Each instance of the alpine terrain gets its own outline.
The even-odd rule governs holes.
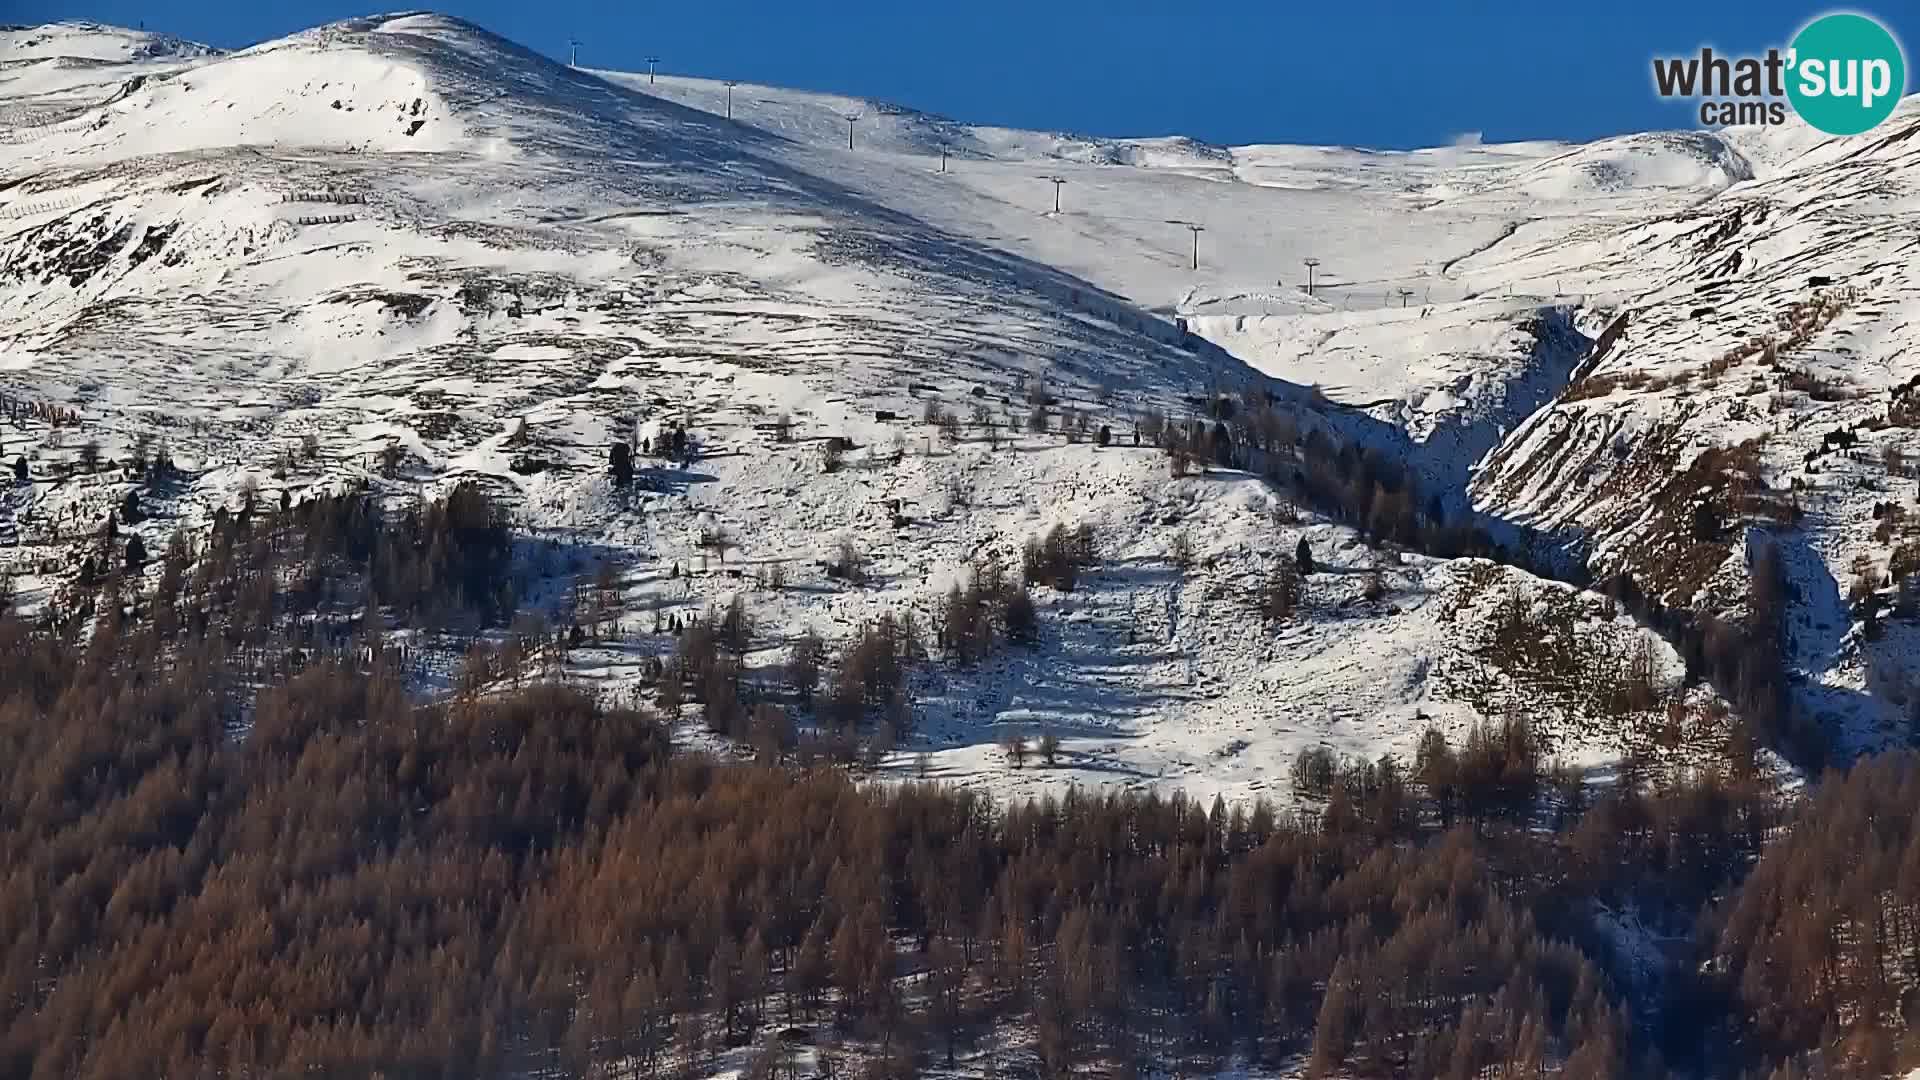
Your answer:
[[[88,22],[0,30],[0,833],[0,1075],[335,1075],[1188,1075],[1885,1075],[1900,1064],[1920,982],[1920,854],[1905,747],[1920,725],[1920,100],[1866,135],[1832,139],[1800,124],[1400,151],[1089,137],[978,126],[870,99],[561,64],[457,18],[415,12],[342,21],[235,52]]]

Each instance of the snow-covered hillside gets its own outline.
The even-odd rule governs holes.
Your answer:
[[[35,134],[31,129],[61,122],[128,92],[131,86],[216,55],[218,51],[173,37],[84,22],[68,22],[35,27],[0,27],[0,129],[11,129],[0,135],[0,145],[16,145]]]
[[[526,528],[568,550],[532,602],[565,621],[569,580],[612,564],[621,586],[620,643],[576,650],[575,675],[626,695],[671,642],[657,627],[744,594],[763,631],[750,665],[769,669],[807,626],[840,638],[883,611],[933,613],[949,585],[1056,524],[1092,526],[1100,563],[1071,593],[1041,587],[1042,643],[967,669],[932,663],[916,686],[917,730],[886,766],[1021,790],[1067,783],[1175,785],[1200,794],[1280,793],[1298,750],[1406,754],[1429,721],[1456,731],[1527,707],[1558,757],[1602,771],[1629,748],[1711,746],[1723,733],[1710,691],[1683,687],[1675,651],[1600,599],[1502,566],[1380,552],[1259,478],[1230,470],[1171,477],[1166,457],[1129,437],[1140,412],[1190,415],[1212,388],[1272,396],[1310,429],[1402,456],[1446,510],[1578,534],[1601,571],[1655,559],[1645,496],[1687,474],[1690,451],[1773,430],[1768,462],[1795,462],[1820,432],[1885,408],[1885,389],[1903,382],[1904,143],[1698,134],[1394,151],[1083,138],[973,126],[871,101],[737,84],[694,79],[572,70],[455,19],[414,13],[341,22],[227,55],[129,31],[70,24],[0,34],[0,390],[78,416],[64,428],[22,411],[0,426],[0,456],[27,459],[33,482],[8,491],[5,557],[30,601],[44,600],[72,568],[70,552],[136,484],[114,470],[76,468],[90,439],[113,461],[165,444],[190,480],[143,497],[149,550],[255,487],[276,501],[363,481],[400,503],[476,479],[509,501]],[[1821,459],[1820,509],[1787,535],[1803,596],[1796,662],[1871,728],[1917,697],[1884,693],[1898,626],[1864,655],[1845,646],[1849,623],[1835,587],[1871,529],[1865,464]],[[1790,361],[1880,393],[1820,403],[1772,390],[1747,400],[1752,365],[1690,388],[1665,378],[1773,326],[1818,274],[1857,289]],[[648,465],[645,495],[621,496],[606,476],[609,444],[661,438],[680,422],[699,445],[691,465]],[[1321,562],[1298,617],[1277,626],[1255,610],[1257,582],[1304,537]],[[1010,734],[1063,740],[1057,768],[1017,769],[998,748]],[[1632,309],[1628,333],[1592,366],[1588,350],[1612,314]],[[1631,670],[1664,704],[1616,701],[1606,690]],[[825,572],[844,545],[869,564],[860,585]],[[1071,427],[1078,414],[1118,436],[1104,449]],[[1737,604],[1739,562],[1729,551],[1720,591]],[[1049,431],[1025,431],[1033,403],[1051,400]],[[923,420],[940,411],[964,419],[957,440]],[[831,472],[821,446],[849,447]]]
[[[1888,124],[1864,137],[1815,141],[1794,130],[1775,135],[1764,173],[1696,206],[1616,224],[1583,250],[1536,243],[1509,259],[1501,272],[1524,276],[1563,272],[1608,285],[1608,302],[1595,313],[1629,315],[1625,335],[1554,404],[1516,429],[1478,471],[1474,496],[1482,508],[1579,538],[1598,572],[1628,571],[1676,604],[1736,610],[1745,600],[1750,537],[1763,533],[1784,543],[1799,593],[1794,656],[1809,681],[1807,706],[1862,742],[1904,736],[1920,682],[1908,612],[1863,635],[1855,624],[1872,604],[1857,595],[1850,615],[1846,594],[1876,591],[1905,575],[1915,489],[1907,457],[1920,451],[1905,395],[1920,367],[1914,356],[1913,216],[1920,205],[1914,170],[1920,110],[1910,99]],[[1749,444],[1748,460],[1713,459],[1702,451]]]
[[[34,26],[0,26],[0,61],[12,65],[47,62],[63,65],[91,62],[117,64],[165,60],[197,60],[217,55],[218,50],[168,35],[81,21],[73,21]]]
[[[1599,282],[1562,266],[1515,274],[1507,256],[1543,245],[1589,246],[1615,221],[1683,210],[1754,174],[1744,151],[1714,133],[1629,135],[1585,145],[1544,142],[1456,146],[1406,152],[1299,146],[1212,147],[1177,138],[1115,140],[972,126],[871,100],[700,79],[600,72],[609,81],[717,115],[776,139],[780,155],[924,219],[1071,272],[1178,321],[1266,374],[1320,387],[1332,401],[1357,407],[1418,440],[1432,457],[1426,473],[1460,486],[1468,468],[1560,386],[1585,347],[1555,330],[1563,320],[1539,312],[1592,305]],[[848,116],[859,151],[847,153]],[[1305,260],[1318,259],[1309,293]]]

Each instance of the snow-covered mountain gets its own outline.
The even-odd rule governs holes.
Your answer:
[[[201,60],[219,55],[219,50],[165,34],[128,29],[84,21],[69,21],[38,26],[0,26],[0,61],[12,65],[50,63],[57,66],[79,66],[87,63],[114,64]]]
[[[1809,707],[1844,713],[1851,744],[1891,735],[1916,695],[1901,623],[1866,642],[1841,597],[1858,554],[1884,561],[1900,537],[1874,538],[1874,503],[1911,504],[1906,481],[1886,481],[1880,444],[1906,448],[1907,428],[1860,432],[1859,458],[1807,454],[1827,432],[1887,414],[1890,390],[1908,382],[1909,108],[1874,135],[1824,142],[1803,131],[1638,134],[1587,144],[1465,145],[1410,152],[1089,138],[974,126],[874,101],[697,79],[570,69],[454,18],[407,13],[337,23],[231,54],[87,23],[0,32],[0,390],[79,415],[62,429],[21,410],[0,427],[0,455],[26,458],[35,481],[6,493],[12,547],[0,550],[29,599],[49,595],[73,563],[66,553],[136,484],[74,466],[89,438],[111,459],[164,442],[192,479],[176,492],[145,492],[149,549],[255,486],[272,499],[363,481],[401,502],[477,479],[510,501],[525,527],[577,551],[532,600],[566,619],[567,577],[619,568],[623,642],[574,652],[575,674],[626,694],[669,640],[654,627],[746,593],[766,643],[749,662],[770,667],[806,626],[840,637],[884,610],[931,612],[972,561],[1005,557],[1054,524],[1094,526],[1103,565],[1069,594],[1042,588],[1043,642],[968,670],[933,662],[917,686],[918,734],[891,755],[892,767],[1023,790],[1072,782],[1177,785],[1199,794],[1279,793],[1299,749],[1407,753],[1428,721],[1458,730],[1524,706],[1542,717],[1552,754],[1602,769],[1630,747],[1674,747],[1668,706],[1619,705],[1605,689],[1631,671],[1692,715],[1686,748],[1723,738],[1711,690],[1683,687],[1679,654],[1598,596],[1491,563],[1386,553],[1245,472],[1170,476],[1167,458],[1129,438],[1141,411],[1191,415],[1216,389],[1270,396],[1307,429],[1406,459],[1446,512],[1551,532],[1597,573],[1632,572],[1675,604],[1739,609],[1745,523],[1797,492],[1806,517],[1777,526],[1799,589],[1794,650]],[[677,421],[703,448],[690,467],[650,469],[653,491],[623,500],[607,479],[608,444],[659,437]],[[1275,626],[1250,602],[1260,578],[1304,537],[1320,560],[1300,617]],[[1061,737],[1062,767],[1017,770],[997,748],[1005,734]],[[1762,435],[1759,477],[1694,468],[1702,451]],[[867,557],[868,581],[850,585],[822,569],[846,543]],[[1106,449],[1061,427],[1077,413],[1119,434]],[[937,410],[967,419],[957,443],[923,420]],[[1050,399],[1051,431],[1023,432],[1032,402]],[[1725,506],[1694,541],[1703,486]],[[851,445],[844,468],[822,468],[825,441]],[[1626,333],[1595,354],[1601,328],[1624,312]]]

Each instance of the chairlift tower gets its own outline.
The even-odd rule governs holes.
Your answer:
[[[655,72],[657,64],[661,58],[653,55],[648,55],[645,59],[648,65],[649,85],[655,84]]]
[[[1068,182],[1066,179],[1055,176],[1044,176],[1039,178],[1054,185],[1054,202],[1052,212],[1056,214],[1061,213],[1061,188]]]
[[[737,80],[726,80],[724,84],[727,89],[726,118],[730,120],[733,118],[733,90],[738,84]]]
[[[1317,258],[1311,257],[1302,260],[1308,271],[1308,292],[1310,296],[1315,295],[1315,270],[1321,261]]]
[[[850,151],[854,149],[854,126],[861,117],[861,114],[845,114],[844,117],[848,123],[848,139],[847,144]]]

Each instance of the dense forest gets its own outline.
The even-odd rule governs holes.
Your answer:
[[[682,628],[657,703],[603,701],[521,662],[567,637],[509,632],[507,650],[475,648],[445,700],[420,704],[374,617],[500,629],[515,613],[511,530],[482,493],[464,488],[444,503],[389,517],[356,495],[223,517],[203,546],[177,540],[144,578],[102,552],[103,579],[32,616],[0,614],[0,1078],[343,1076],[699,1076],[736,1052],[756,1078],[790,1074],[802,1043],[819,1073],[901,1078],[988,1053],[997,1072],[1131,1076],[1242,1065],[1319,1077],[1885,1076],[1901,1061],[1920,992],[1920,767],[1898,754],[1832,774],[1792,805],[1746,752],[1687,777],[1634,777],[1607,789],[1545,764],[1524,718],[1450,740],[1430,731],[1412,761],[1303,757],[1293,772],[1304,810],[1191,801],[1176,794],[1086,794],[1009,804],[948,786],[866,782],[857,759],[789,753],[780,737],[753,764],[674,751],[665,714],[727,690],[749,615],[731,610]],[[835,649],[817,640],[794,646],[830,724],[885,714],[918,631],[887,623]],[[1033,632],[1011,577],[956,592],[932,640],[964,659],[975,640]],[[1081,538],[1061,534],[1030,550],[1021,576],[1059,581],[1085,559]],[[1652,931],[1625,941],[1612,914],[1631,911]]]

